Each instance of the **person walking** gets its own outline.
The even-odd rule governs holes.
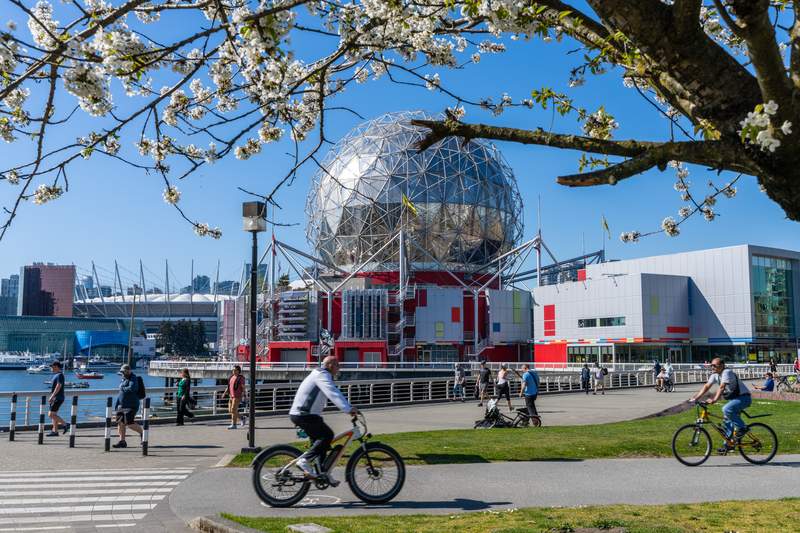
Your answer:
[[[535,371],[531,370],[529,364],[525,363],[521,366],[523,371],[522,377],[523,385],[520,392],[520,397],[524,397],[526,406],[529,416],[538,416],[535,404],[539,389],[539,376]]]
[[[138,377],[132,373],[130,365],[124,364],[120,369],[122,377],[119,387],[119,393],[115,406],[117,427],[120,439],[117,444],[112,445],[113,448],[127,448],[126,438],[126,428],[129,428],[142,436],[143,432],[142,428],[135,422],[135,417],[138,411],[140,404],[140,400],[138,394]]]
[[[184,418],[188,417],[193,424],[195,417],[188,409],[192,402],[190,394],[191,380],[188,368],[181,369],[181,379],[178,384],[177,415],[176,426],[184,426]]]
[[[654,365],[653,369],[654,381],[654,386],[657,390],[658,388],[658,377],[661,372],[661,367],[660,363],[656,360],[653,361]]]
[[[496,401],[499,402],[505,394],[509,411],[513,411],[510,400],[510,385],[508,379],[508,365],[504,363],[498,373],[498,376],[496,388]]]
[[[454,379],[453,396],[452,401],[456,401],[457,397],[460,392],[461,402],[465,402],[465,392],[464,388],[465,380],[465,372],[464,368],[456,361],[454,369]]]
[[[584,362],[581,372],[581,386],[585,391],[586,395],[589,395],[589,390],[591,386],[591,373],[588,365]]]
[[[769,368],[770,372],[773,376],[777,376],[778,371],[778,367],[776,362],[771,358],[769,361]]]
[[[65,381],[63,373],[61,371],[61,363],[57,361],[50,364],[51,371],[55,373],[51,383],[51,394],[49,400],[50,407],[48,416],[50,417],[53,423],[53,430],[46,436],[59,436],[59,424],[65,425],[64,434],[66,434],[70,427],[58,414],[58,410],[65,400],[64,389],[64,385]]]
[[[479,363],[481,367],[479,374],[479,379],[478,383],[480,395],[480,402],[477,406],[482,406],[483,404],[484,396],[487,400],[491,399],[487,392],[488,386],[491,379],[491,370],[487,368],[485,359]]]
[[[595,364],[594,362],[595,385],[593,395],[596,395],[598,387],[599,386],[602,390],[601,394],[604,395],[604,376],[603,369],[597,361]]]
[[[239,415],[238,410],[239,406],[242,402],[247,400],[245,385],[245,379],[241,374],[241,368],[238,364],[233,367],[233,374],[229,379],[228,388],[223,394],[222,398],[229,397],[228,405],[228,409],[231,415],[231,424],[227,429],[237,429],[237,421],[241,419],[243,427],[248,417]]]

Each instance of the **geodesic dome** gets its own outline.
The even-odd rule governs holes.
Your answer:
[[[390,113],[356,127],[330,150],[312,181],[306,205],[306,237],[311,248],[320,259],[338,266],[361,265],[402,230],[422,248],[450,269],[457,271],[469,271],[513,248],[521,237],[523,230],[522,203],[513,173],[499,151],[489,142],[474,139],[462,147],[463,138],[449,137],[418,154],[413,145],[424,137],[429,130],[411,125],[411,119],[443,120],[445,115],[420,111]],[[395,241],[367,266],[366,270],[399,270],[399,243]],[[415,246],[408,243],[405,255],[416,269],[441,270],[436,264]],[[404,194],[412,208],[403,203]]]

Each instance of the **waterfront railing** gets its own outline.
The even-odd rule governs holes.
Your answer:
[[[454,381],[452,376],[431,378],[380,379],[359,381],[337,381],[336,385],[350,402],[356,405],[396,404],[414,402],[448,400],[452,398]],[[8,432],[13,412],[17,431],[38,428],[42,398],[47,396],[38,391],[21,392],[0,392],[0,430]],[[69,407],[75,397],[77,420],[80,424],[96,423],[99,427],[105,423],[108,401],[115,402],[118,390],[68,390],[61,418],[69,418]],[[300,383],[257,383],[255,405],[259,413],[281,412],[289,409]],[[227,399],[222,398],[226,386],[198,386],[191,389],[192,396],[197,399],[197,407],[191,412],[200,417],[227,417]],[[174,423],[177,413],[177,388],[147,388],[150,401],[150,424]],[[652,371],[621,371],[608,373],[604,384],[608,389],[631,387],[653,386],[655,377]],[[581,390],[580,373],[540,373],[541,391],[551,393]],[[694,383],[708,381],[710,369],[677,369],[674,374],[677,383]],[[743,379],[762,378],[765,369],[751,365],[733,370]],[[476,382],[476,376],[468,376],[465,387],[469,395]],[[520,380],[510,380],[511,394],[519,394]],[[45,419],[45,426],[51,421]],[[490,385],[489,393],[494,393]]]

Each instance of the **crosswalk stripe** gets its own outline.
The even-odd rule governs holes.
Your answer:
[[[0,532],[11,531],[48,531],[69,530],[87,523],[95,528],[122,527],[134,526],[168,496],[171,491],[192,473],[192,469],[136,469],[130,470],[45,471],[27,472],[5,472],[0,474]]]

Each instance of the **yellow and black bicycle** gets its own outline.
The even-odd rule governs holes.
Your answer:
[[[720,455],[726,455],[728,451],[738,450],[744,459],[754,464],[765,464],[771,460],[777,452],[778,444],[777,438],[774,432],[769,426],[759,423],[749,424],[749,431],[743,436],[735,438],[727,436],[727,430],[722,422],[716,423],[710,419],[714,417],[723,421],[724,417],[708,413],[708,403],[701,401],[693,400],[697,405],[698,417],[695,423],[682,426],[675,433],[672,439],[672,450],[674,455],[679,462],[688,466],[698,466],[705,462],[712,452],[712,440],[704,425],[711,425],[719,434],[729,449]],[[744,410],[740,413],[749,419],[765,417],[771,414],[749,416]]]

